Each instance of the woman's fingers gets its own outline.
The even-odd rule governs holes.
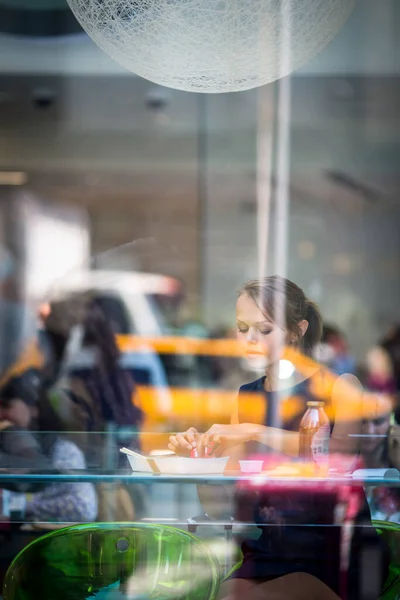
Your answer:
[[[174,452],[178,454],[182,453],[186,454],[196,447],[197,441],[198,431],[194,428],[190,428],[188,431],[171,436],[170,435],[169,441],[168,448]]]
[[[169,448],[178,454],[187,454],[196,449],[197,457],[218,456],[231,447],[242,444],[252,439],[252,433],[249,429],[249,424],[230,425],[215,424],[204,434],[200,434],[195,428],[191,428],[185,432],[170,437]]]
[[[168,449],[174,452],[176,452],[177,447],[178,447],[176,439],[176,436],[170,436],[169,438]]]
[[[219,437],[212,434],[207,433],[202,435],[198,438],[197,447],[198,452],[200,457],[208,457],[215,456],[215,453],[220,443]]]
[[[224,427],[223,425],[214,424],[202,437],[202,451],[201,456],[213,456],[215,457],[220,455],[222,451],[221,445],[223,441],[223,435],[221,435],[223,431]]]
[[[195,448],[197,446],[197,442],[199,435],[198,431],[193,427],[189,429],[183,434],[188,442],[191,444],[191,448]]]
[[[219,456],[223,450],[224,443],[226,442],[226,435],[230,433],[230,426],[218,425],[213,425],[207,433],[203,434],[199,433],[195,428],[191,428],[185,432],[170,436],[169,441],[168,448],[177,454],[182,454],[187,455],[195,448],[198,457],[202,457]]]
[[[176,437],[178,445],[179,446],[188,450],[190,450],[196,446],[196,444],[192,436],[188,437],[187,433],[178,433]]]
[[[208,441],[208,437],[207,434],[202,434],[197,436],[197,447],[198,456],[200,457],[204,457],[205,453],[205,449],[207,445]]]

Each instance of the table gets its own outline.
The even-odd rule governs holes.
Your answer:
[[[182,475],[134,472],[116,472],[112,473],[97,471],[93,472],[87,471],[70,471],[57,474],[52,473],[48,474],[42,472],[38,473],[32,472],[9,472],[5,470],[0,471],[0,485],[10,481],[17,482],[36,482],[41,483],[74,482],[108,483],[123,482],[127,485],[137,483],[152,485],[156,483],[173,484],[179,483],[200,485],[201,484],[212,484],[217,485],[242,482],[252,482],[256,481],[260,484],[274,483],[315,484],[326,484],[340,486],[353,486],[368,487],[373,486],[400,487],[400,479],[391,477],[387,478],[371,477],[365,480],[353,479],[347,476],[323,477],[276,477],[257,475],[229,474],[225,475],[189,474]]]
[[[221,486],[225,485],[235,489],[247,485],[249,489],[276,488],[319,489],[339,492],[348,488],[357,489],[361,492],[363,488],[382,486],[389,488],[400,488],[400,480],[394,477],[385,479],[377,477],[362,481],[343,476],[319,477],[279,477],[230,474],[224,475],[167,475],[163,474],[122,472],[116,473],[96,471],[72,471],[60,473],[10,472],[0,471],[0,487],[12,483],[38,483],[42,484],[83,482],[109,484],[111,487],[122,482],[127,486],[144,485],[149,493],[149,511],[144,516],[144,520],[150,522],[167,523],[185,528],[202,536],[215,535],[215,539],[221,541],[221,560],[225,561],[225,570],[230,567],[234,559],[232,552],[232,534],[241,539],[253,529],[255,524],[249,520],[239,523],[228,517],[215,521],[210,520],[202,514],[200,504],[195,502],[197,485]],[[374,548],[368,544],[368,557],[359,559],[361,573],[368,573],[370,577],[367,591],[379,590],[382,584],[381,559],[376,556],[381,550]],[[363,536],[367,540],[371,525],[369,522],[356,524]],[[175,507],[175,512],[172,517],[160,513],[160,507],[168,508],[173,502]],[[306,525],[314,528],[313,515],[310,515],[310,522]],[[327,527],[338,527],[337,523],[326,524]],[[35,527],[40,529],[40,525],[35,523]]]

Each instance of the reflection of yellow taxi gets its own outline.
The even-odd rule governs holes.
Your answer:
[[[237,389],[224,389],[210,376],[209,369],[215,359],[223,358],[232,361],[232,369],[236,368],[242,354],[241,348],[235,340],[212,340],[175,337],[144,338],[137,336],[116,336],[126,365],[137,382],[139,402],[146,416],[142,434],[142,445],[145,452],[166,446],[169,432],[180,431],[194,425],[200,430],[205,430],[214,423],[228,423],[235,409]],[[346,399],[340,404],[346,408],[340,417],[337,412],[334,418],[359,419],[361,410],[365,412],[368,401],[376,411],[376,403],[373,397],[361,396],[358,381],[349,377],[338,377],[309,358],[291,348],[286,348],[285,356],[305,378],[311,377],[313,395],[325,401],[328,414],[333,417],[332,398]],[[260,422],[265,412],[265,399],[252,393],[242,399],[246,422]],[[37,344],[31,343],[15,366],[8,372],[7,377],[33,366],[39,368],[44,362]],[[304,400],[289,395],[281,404],[281,418],[283,425],[299,417],[304,409]],[[144,353],[147,357],[150,350],[163,364],[166,376],[163,380],[154,378],[147,372],[151,367],[151,362],[140,363],[140,358]]]
[[[206,340],[189,339],[181,337],[169,337],[147,338],[131,335],[116,336],[122,354],[121,365],[131,372],[136,383],[138,392],[136,400],[144,411],[145,419],[142,436],[142,444],[145,451],[166,447],[169,433],[185,429],[195,424],[200,429],[205,429],[217,422],[229,422],[235,403],[237,389],[218,389],[209,373],[209,365],[216,353],[223,351],[226,346],[225,342],[212,341],[208,347]],[[37,343],[33,341],[26,348],[17,362],[3,377],[1,383],[29,368],[41,368],[44,364],[44,357]],[[249,406],[249,420],[262,409],[253,401]],[[228,356],[233,353],[228,344]]]

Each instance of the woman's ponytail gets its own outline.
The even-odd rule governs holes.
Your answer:
[[[304,350],[306,354],[310,354],[316,344],[320,341],[322,334],[323,322],[321,314],[318,307],[314,302],[307,300],[306,313],[306,317],[305,317],[308,322],[308,327],[303,339],[304,346]]]

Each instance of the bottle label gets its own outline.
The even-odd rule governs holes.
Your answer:
[[[325,424],[319,428],[317,432],[314,434],[311,445],[311,448],[313,459],[317,465],[326,465],[328,460],[329,448],[330,432],[330,428],[329,424]]]

